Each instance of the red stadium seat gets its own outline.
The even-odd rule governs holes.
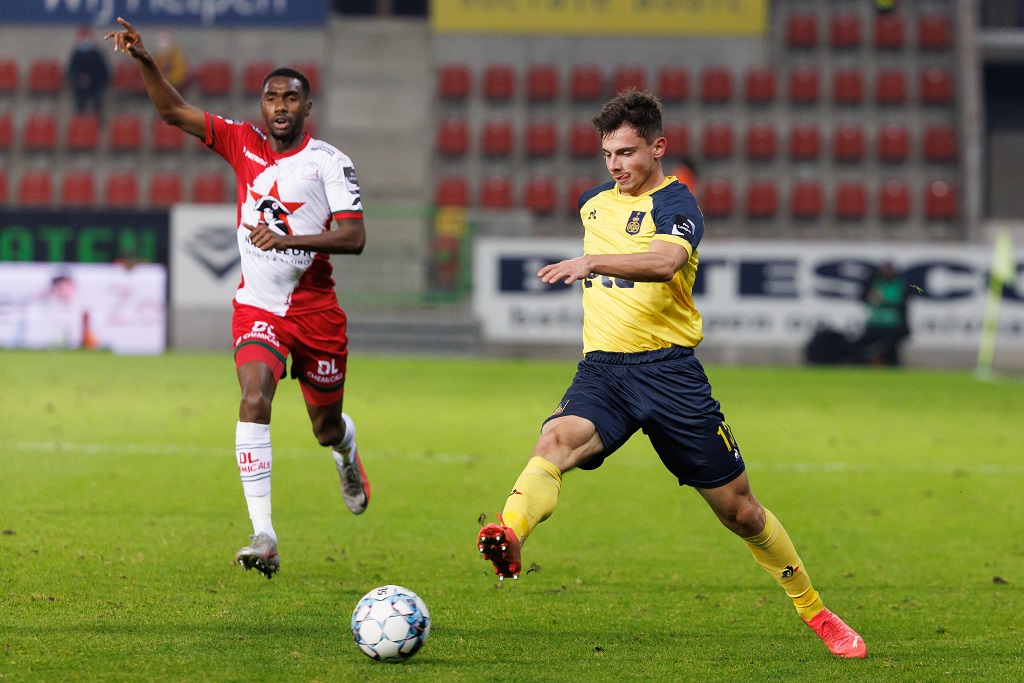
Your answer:
[[[702,156],[708,159],[723,159],[731,157],[733,153],[734,137],[732,126],[727,122],[718,121],[709,123],[703,130],[701,148]]]
[[[950,163],[955,162],[958,157],[957,131],[950,125],[933,125],[926,128],[923,135],[923,157],[927,162]]]
[[[910,191],[906,182],[899,180],[889,180],[883,183],[879,191],[879,214],[882,219],[892,221],[904,220],[908,218],[911,210]]]
[[[613,75],[613,92],[618,93],[630,88],[640,91],[647,90],[647,79],[645,66],[640,65],[622,65],[617,67]]]
[[[931,13],[918,15],[917,28],[918,32],[917,39],[918,47],[922,50],[942,51],[949,49],[951,42],[951,26],[949,17],[945,14]]]
[[[529,67],[526,78],[526,87],[527,99],[532,102],[551,102],[557,98],[559,91],[559,76],[557,68],[550,64],[534,64]]]
[[[687,124],[679,122],[667,122],[663,124],[663,134],[667,142],[666,153],[667,157],[678,158],[689,156],[690,152],[690,136]]]
[[[910,149],[909,131],[905,125],[891,123],[882,127],[878,132],[877,147],[877,155],[880,160],[892,163],[901,163],[909,159]]]
[[[40,58],[32,61],[29,66],[28,79],[28,92],[35,94],[43,94],[47,95],[60,93],[64,86],[63,70],[60,62],[52,58]]]
[[[438,180],[435,190],[435,205],[442,207],[446,206],[465,207],[469,205],[469,186],[464,176],[444,176]]]
[[[305,75],[309,83],[311,96],[317,96],[321,91],[321,72],[320,63],[315,61],[299,61],[290,66]]]
[[[845,123],[836,127],[833,134],[833,158],[839,162],[859,162],[864,158],[865,145],[864,132],[860,125],[852,123]]]
[[[100,136],[100,121],[98,116],[94,114],[76,114],[69,119],[66,130],[65,139],[65,148],[69,151],[75,152],[92,151],[98,148]]]
[[[114,151],[127,152],[139,151],[142,147],[143,135],[143,125],[140,117],[132,114],[121,114],[113,117],[109,125],[108,136],[108,148]]]
[[[506,177],[497,175],[485,178],[480,187],[478,204],[481,208],[494,209],[504,209],[512,207],[512,185],[510,180]]]
[[[820,80],[818,71],[811,67],[801,66],[791,71],[788,78],[788,99],[791,104],[813,104],[818,101],[820,90],[819,82]]]
[[[660,99],[666,103],[676,103],[685,101],[689,95],[689,72],[687,67],[671,65],[662,67],[658,73],[658,81],[657,92]]]
[[[731,181],[726,179],[716,178],[702,184],[701,197],[699,205],[703,214],[710,218],[726,218],[732,215],[734,207],[733,187]]]
[[[747,159],[754,161],[768,161],[774,159],[777,151],[777,136],[775,127],[769,123],[759,122],[751,125],[746,131],[745,146]]]
[[[118,208],[135,208],[139,202],[138,184],[136,174],[130,171],[111,173],[106,179],[103,198],[104,203],[107,207]]]
[[[264,78],[275,68],[274,62],[269,61],[259,61],[246,63],[243,67],[242,84],[242,91],[244,95],[251,96],[257,96],[262,95]]]
[[[175,126],[164,123],[160,118],[153,118],[151,125],[151,147],[154,152],[178,152],[182,150],[184,146],[186,135],[181,129]]]
[[[26,151],[37,152],[51,151],[55,149],[57,141],[57,121],[55,115],[43,112],[38,112],[30,115],[25,124],[23,134],[23,147]]]
[[[579,216],[579,198],[582,193],[598,185],[601,181],[589,176],[580,176],[571,178],[568,184],[566,192],[566,211],[572,215]]]
[[[44,207],[51,204],[53,197],[53,181],[49,170],[43,169],[34,169],[23,172],[18,180],[16,203],[22,206],[31,208]]]
[[[0,94],[13,94],[17,92],[19,82],[18,63],[13,59],[0,59]]]
[[[786,43],[789,48],[800,49],[812,48],[816,46],[818,41],[818,26],[816,16],[809,12],[796,11],[789,14],[786,19]]]
[[[553,213],[556,208],[557,189],[552,178],[541,176],[530,177],[525,187],[524,196],[524,206],[535,214],[546,215]]]
[[[6,205],[8,201],[9,195],[8,179],[6,170],[1,168],[0,169],[0,206]]]
[[[849,181],[840,183],[836,188],[834,204],[836,217],[841,220],[859,220],[865,217],[867,206],[867,193],[863,182]]]
[[[791,127],[789,141],[789,155],[792,160],[798,161],[817,160],[821,153],[821,133],[816,124],[808,123],[798,123]]]
[[[182,177],[177,172],[170,171],[154,173],[150,178],[147,192],[149,204],[155,207],[167,207],[183,201],[183,184]]]
[[[465,120],[453,117],[443,120],[437,129],[436,148],[438,153],[443,156],[450,157],[457,157],[465,155],[469,148],[469,132],[468,125]]]
[[[795,219],[806,220],[817,219],[822,215],[824,202],[822,185],[816,181],[796,181],[791,188],[790,207],[790,213]]]
[[[133,60],[119,60],[114,64],[111,85],[113,92],[119,95],[128,95],[132,96],[143,95],[147,93],[142,75],[138,64]]]
[[[951,221],[957,218],[957,200],[955,188],[945,181],[937,180],[928,183],[925,189],[925,216],[928,221]]]
[[[720,66],[709,66],[701,71],[700,78],[700,88],[701,100],[706,104],[720,104],[728,102],[732,96],[732,73],[728,67]]]
[[[836,70],[833,75],[833,90],[832,94],[833,100],[836,104],[851,105],[858,105],[862,103],[864,95],[864,89],[863,76],[861,70],[857,68],[846,68]]]
[[[483,93],[485,98],[491,101],[500,102],[508,101],[514,96],[516,87],[516,74],[512,66],[505,64],[492,64],[485,68],[483,74]]]
[[[480,147],[483,156],[494,158],[506,157],[512,154],[513,146],[513,130],[511,122],[506,120],[490,120],[482,123]]]
[[[883,13],[876,13],[874,21],[873,40],[875,48],[881,50],[897,50],[903,48],[905,43],[905,30],[903,18],[898,12],[887,12]]]
[[[838,49],[850,49],[859,47],[861,42],[861,27],[859,15],[850,11],[842,11],[831,17],[830,24],[830,42],[832,47]]]
[[[920,100],[923,104],[934,105],[948,105],[954,100],[952,77],[948,70],[938,67],[928,67],[921,72],[919,90]]]
[[[907,97],[907,79],[906,74],[903,70],[896,68],[884,68],[877,71],[875,86],[875,99],[878,104],[889,105],[896,105],[905,104]]]
[[[14,124],[12,116],[5,112],[0,112],[0,151],[10,150],[13,146],[14,138]]]
[[[590,121],[576,121],[571,124],[569,134],[569,151],[571,156],[575,158],[588,158],[595,157],[601,153],[601,139]]]
[[[745,211],[748,218],[755,219],[766,219],[773,218],[778,212],[779,204],[778,189],[774,182],[769,180],[755,180],[748,184],[746,191]]]
[[[438,84],[438,95],[442,100],[453,101],[464,101],[468,96],[471,89],[471,72],[468,66],[461,64],[446,64],[439,67],[437,72]]]
[[[219,172],[203,172],[193,177],[191,188],[191,200],[197,203],[224,203],[228,201],[227,186],[223,175]]]
[[[232,89],[233,75],[232,65],[230,61],[214,59],[201,63],[197,70],[197,80],[200,93],[204,96],[213,97],[230,95]]]
[[[89,207],[95,203],[95,190],[94,173],[90,171],[70,171],[64,175],[61,182],[60,197],[60,203],[67,207]]]
[[[532,121],[528,123],[525,132],[524,147],[528,158],[544,158],[553,156],[556,152],[558,147],[558,133],[554,122],[546,120]]]
[[[744,99],[749,104],[769,104],[775,101],[776,95],[776,75],[773,69],[766,67],[753,67],[746,72],[744,83]]]
[[[605,93],[604,76],[600,66],[594,65],[575,65],[570,72],[570,96],[573,101],[582,102],[590,102],[602,99]]]

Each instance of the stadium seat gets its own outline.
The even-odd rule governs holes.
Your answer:
[[[148,185],[148,201],[151,206],[163,208],[183,201],[183,182],[180,174],[172,171],[155,172],[150,178]]]
[[[570,125],[569,138],[569,151],[571,156],[575,158],[590,158],[595,157],[601,153],[601,141],[591,122],[587,121],[575,121]]]
[[[64,147],[69,151],[76,152],[91,151],[98,148],[100,136],[100,121],[98,116],[94,114],[76,114],[69,119],[66,130]]]
[[[714,121],[706,125],[702,133],[701,152],[703,157],[707,159],[724,159],[732,156],[734,138],[732,126],[728,122],[720,121]]]
[[[765,122],[753,123],[747,129],[745,139],[746,156],[749,161],[769,161],[775,158],[777,150],[777,136],[775,126]]]
[[[859,220],[865,217],[867,206],[867,195],[865,186],[862,182],[854,181],[847,181],[838,184],[835,191],[834,207],[836,218],[843,220]]]
[[[485,157],[494,158],[508,157],[513,151],[513,132],[512,123],[507,120],[489,120],[484,122],[481,129],[480,150]]]
[[[186,135],[181,129],[175,126],[164,123],[159,117],[152,119],[150,140],[152,150],[159,153],[180,152],[184,147]],[[307,130],[309,129],[307,120]]]
[[[951,125],[931,125],[926,128],[923,134],[922,153],[924,160],[929,162],[946,163],[955,162],[958,157],[957,132]]]
[[[243,67],[242,84],[242,93],[247,96],[258,96],[262,95],[263,89],[263,82],[267,74],[275,68],[274,62],[268,61],[259,61],[246,63]]]
[[[469,188],[465,177],[452,175],[441,177],[438,181],[435,190],[435,204],[440,207],[449,206],[466,207],[469,203]]]
[[[837,126],[833,134],[833,157],[836,161],[849,163],[864,160],[865,142],[864,132],[860,124],[850,123],[845,123]]]
[[[496,175],[485,178],[480,185],[478,205],[482,208],[493,209],[504,209],[512,207],[512,185],[510,179],[504,176]]]
[[[484,97],[488,100],[495,102],[506,102],[514,97],[516,86],[516,73],[512,66],[505,64],[491,64],[484,69],[482,89]]]
[[[105,206],[112,208],[134,208],[139,204],[138,185],[135,171],[116,171],[107,176],[104,187],[103,202]]]
[[[0,94],[16,94],[19,83],[19,74],[17,61],[13,59],[0,59]]]
[[[906,74],[903,70],[896,68],[883,68],[876,73],[875,92],[875,100],[878,104],[887,105],[896,105],[905,104],[907,97],[907,81]]]
[[[216,97],[229,95],[232,89],[233,71],[231,61],[214,59],[201,63],[197,69],[197,81],[200,94],[207,97]]]
[[[835,71],[833,75],[833,84],[832,99],[836,104],[849,105],[858,105],[862,103],[864,94],[864,87],[862,71],[857,68],[843,68]]]
[[[224,203],[228,201],[227,190],[227,184],[222,173],[218,172],[203,172],[194,176],[191,185],[191,198],[194,203]]]
[[[22,173],[18,181],[16,200],[16,204],[25,207],[33,208],[49,206],[52,202],[53,196],[53,183],[50,171],[45,169],[32,169]]]
[[[878,132],[877,145],[877,156],[879,160],[891,163],[901,163],[909,159],[910,149],[909,131],[905,125],[894,123],[885,124]]]
[[[936,180],[927,184],[925,191],[925,216],[928,221],[951,221],[956,219],[957,213],[957,201],[955,189],[951,184],[941,180]]]
[[[534,176],[529,179],[525,187],[524,196],[524,206],[535,214],[544,215],[552,214],[556,208],[557,190],[553,179],[545,176]]]
[[[12,116],[5,112],[0,112],[0,151],[5,151],[9,150],[13,147],[14,139],[14,122]]]
[[[94,173],[90,171],[70,171],[62,177],[60,193],[60,203],[66,207],[89,207],[95,203],[95,190]]]
[[[700,76],[700,93],[702,102],[706,104],[720,104],[728,102],[732,96],[732,72],[728,67],[720,66],[709,66],[702,70]]]
[[[40,58],[32,61],[29,66],[27,86],[29,93],[49,95],[60,93],[64,86],[63,70],[60,62],[52,58]]]
[[[669,65],[661,68],[658,73],[657,95],[665,103],[677,103],[685,101],[689,95],[689,70],[683,66]]]
[[[859,48],[861,41],[861,27],[859,15],[851,11],[841,11],[832,16],[830,22],[830,44],[833,49],[848,49]]]
[[[818,70],[812,67],[803,66],[793,69],[788,75],[788,99],[791,104],[813,104],[818,101],[820,89],[819,84],[820,80]]]
[[[5,169],[0,168],[0,206],[4,206],[8,203],[9,195],[9,186],[7,174]]]
[[[115,94],[133,96],[143,95],[147,93],[142,75],[138,64],[133,60],[118,60],[113,67],[111,87]]]
[[[816,47],[818,40],[818,26],[816,16],[810,12],[796,11],[789,14],[786,18],[786,45],[793,49],[806,49]]]
[[[952,77],[949,71],[940,67],[927,67],[920,73],[919,94],[921,103],[928,105],[947,105],[953,102],[953,90]]]
[[[640,65],[621,65],[615,69],[612,79],[614,93],[618,93],[630,88],[640,91],[647,90],[647,79],[645,66]]]
[[[720,178],[716,178],[702,184],[701,197],[699,205],[705,217],[714,218],[726,218],[732,215],[734,208],[733,187],[730,180]]]
[[[917,44],[920,50],[941,51],[949,49],[951,42],[951,26],[949,17],[945,14],[933,13],[924,13],[918,16],[917,25]]]
[[[769,180],[755,180],[749,183],[746,190],[745,207],[746,217],[753,219],[767,219],[772,218],[777,214],[779,205],[778,189],[775,183]]]
[[[57,141],[57,123],[56,116],[47,112],[37,112],[30,115],[25,123],[22,139],[23,148],[27,151],[36,152],[47,152],[55,149]]]
[[[437,129],[436,147],[438,154],[447,157],[457,157],[465,155],[469,148],[469,132],[468,125],[465,120],[453,117],[443,120]]]
[[[559,91],[559,76],[557,68],[550,64],[535,64],[528,67],[526,79],[526,89],[527,99],[531,102],[551,102],[557,98]]]
[[[789,155],[792,160],[799,161],[817,160],[821,153],[821,134],[817,125],[812,123],[797,123],[790,129],[789,144]]]
[[[747,103],[756,105],[769,104],[775,101],[776,95],[776,75],[773,69],[766,67],[752,67],[746,72],[744,80],[744,98]]]
[[[589,176],[579,176],[571,178],[567,186],[566,193],[566,209],[569,214],[579,216],[579,210],[578,201],[582,193],[598,185],[601,181]]]
[[[525,130],[524,148],[528,158],[545,158],[553,156],[556,152],[558,147],[558,133],[554,122],[548,120],[530,121]]]
[[[663,124],[663,135],[666,139],[667,143],[666,150],[666,156],[672,158],[688,157],[690,153],[690,136],[687,124],[679,122],[671,121]]]
[[[140,117],[133,114],[120,114],[113,117],[110,122],[108,132],[108,148],[114,151],[123,152],[133,152],[141,150],[143,138],[143,125]]]
[[[897,12],[886,12],[882,13],[876,13],[874,21],[873,38],[875,48],[879,50],[897,50],[903,48],[905,43],[905,31],[903,17]]]
[[[790,200],[790,213],[795,219],[804,220],[818,219],[823,211],[824,198],[821,184],[816,181],[797,181],[792,185]]]
[[[298,61],[290,66],[305,75],[310,85],[310,91],[312,96],[317,96],[321,91],[321,70],[320,63],[315,61]]]
[[[455,102],[465,100],[469,95],[471,88],[471,73],[469,67],[463,64],[447,64],[439,66],[437,74],[438,82],[438,96],[443,100]]]
[[[901,180],[888,180],[883,183],[879,191],[879,214],[882,219],[889,221],[905,220],[909,217],[911,209],[910,194],[909,188],[906,182]]]
[[[604,76],[600,66],[594,65],[575,65],[570,72],[570,96],[573,101],[580,102],[592,102],[602,99],[605,93]]]

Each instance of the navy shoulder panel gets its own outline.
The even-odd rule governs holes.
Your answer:
[[[655,222],[655,234],[666,234],[684,238],[695,251],[703,235],[704,229],[704,220],[693,195],[687,186],[676,181],[652,193],[652,217]]]
[[[581,194],[578,201],[578,209],[582,209],[584,204],[591,199],[602,192],[612,189],[616,182],[613,180],[588,189]]]

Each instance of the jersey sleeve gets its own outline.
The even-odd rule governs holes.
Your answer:
[[[653,195],[652,217],[655,223],[655,233],[652,239],[658,239],[682,246],[692,255],[696,250],[704,232],[704,219],[689,188],[675,181]]]
[[[324,180],[324,186],[333,220],[348,219],[361,219],[363,215],[363,210],[360,191],[356,174],[352,161],[345,154],[337,153],[332,157],[332,163],[325,169]]]
[[[236,160],[241,153],[242,145],[240,141],[241,137],[240,133],[243,126],[248,125],[232,121],[216,115],[206,112],[205,116],[206,122],[206,136],[203,143],[234,166]]]

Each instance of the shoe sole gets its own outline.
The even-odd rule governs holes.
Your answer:
[[[504,534],[504,530],[500,530],[498,535],[484,535],[483,530],[478,537],[478,548],[481,554],[494,565],[495,570],[500,580],[510,577],[517,581],[519,573],[511,571],[511,566],[504,553],[509,549],[510,543]]]
[[[240,554],[236,556],[237,563],[247,571],[253,569],[255,569],[262,574],[269,580],[275,572],[277,573],[280,565],[279,560],[276,564],[269,561],[270,560],[259,556],[244,554]],[[277,555],[271,557],[276,559]]]

